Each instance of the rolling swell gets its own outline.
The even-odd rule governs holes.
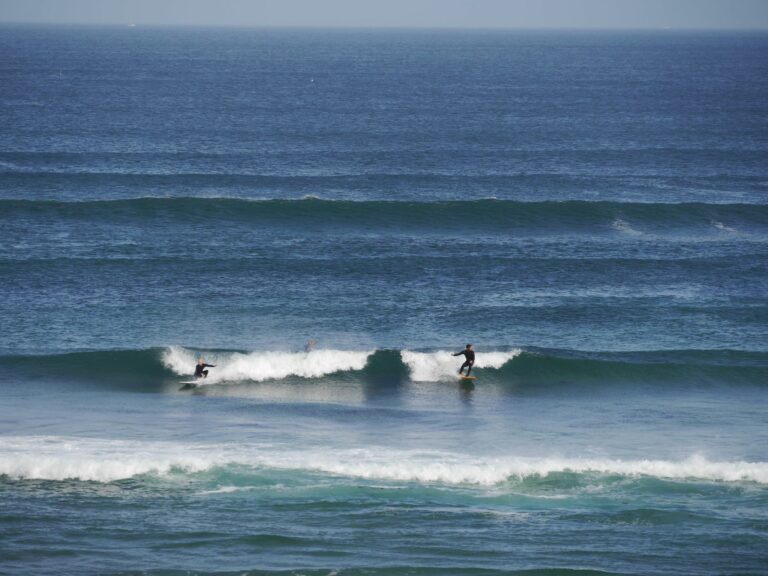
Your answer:
[[[696,385],[718,384],[741,385],[762,385],[768,381],[768,353],[731,351],[668,351],[625,353],[586,353],[570,351],[514,350],[479,353],[475,371],[481,383],[507,386],[521,390],[544,390],[550,387],[570,386],[609,387],[623,384]],[[204,352],[206,361],[218,365],[206,381],[207,385],[285,380],[320,381],[327,383],[341,379],[348,382],[367,381],[396,385],[402,382],[454,382],[457,361],[448,351],[417,352],[381,349],[366,351],[317,350],[310,352],[251,352],[216,350]],[[199,351],[176,346],[162,349],[84,352],[47,355],[5,356],[2,361],[12,373],[27,378],[78,381],[122,388],[157,389],[190,377]]]
[[[645,353],[633,355],[615,354],[591,355],[586,357],[576,356],[559,356],[530,353],[521,354],[513,363],[504,366],[500,371],[499,377],[507,384],[534,387],[553,385],[591,385],[648,384],[759,384],[768,380],[767,356],[757,354],[711,351]],[[751,364],[748,358],[756,362]]]
[[[0,200],[0,212],[6,217],[49,217],[71,219],[97,219],[105,222],[114,221],[139,220],[146,224],[156,220],[171,221],[219,220],[253,222],[264,226],[294,224],[309,226],[336,227],[443,229],[447,226],[456,226],[498,230],[520,229],[534,231],[564,230],[619,233],[652,232],[702,227],[711,231],[727,232],[765,230],[768,226],[768,206],[751,204],[645,203],[566,201],[523,202],[506,200],[437,201],[433,202],[324,200],[311,197],[298,200],[249,200],[233,198],[162,198],[146,197],[126,200],[65,202],[57,201]]]
[[[69,380],[117,387],[156,383],[173,375],[159,362],[159,351],[155,348],[145,350],[128,350],[84,352],[44,355],[27,355],[7,356],[3,358],[13,373],[33,379],[44,379]]]

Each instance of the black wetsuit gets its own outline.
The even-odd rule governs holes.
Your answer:
[[[198,378],[207,377],[208,373],[208,370],[204,370],[204,368],[209,367],[215,367],[215,365],[211,365],[207,364],[203,363],[205,364],[197,364],[195,370],[195,375],[194,373],[195,378]]]
[[[473,365],[475,360],[475,355],[474,350],[466,349],[462,351],[454,354],[452,356],[465,355],[465,361],[462,365],[459,370],[459,374],[463,374],[463,368],[468,367],[466,375],[469,376]]]

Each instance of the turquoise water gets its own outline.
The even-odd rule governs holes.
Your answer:
[[[768,38],[763,34],[246,30],[4,26],[0,32],[0,287],[3,315],[0,350],[6,377],[0,387],[0,572],[82,574],[763,574],[768,563],[768,206]],[[476,382],[458,382],[456,353],[470,341],[477,351]],[[207,380],[193,390],[178,390],[202,354],[213,367]]]

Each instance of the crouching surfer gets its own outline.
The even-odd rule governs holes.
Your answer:
[[[197,379],[203,378],[207,378],[209,371],[204,368],[215,367],[215,365],[206,364],[203,358],[199,358],[197,364],[195,368],[195,372],[194,377]]]
[[[472,344],[467,344],[465,349],[452,355],[455,356],[464,355],[465,359],[458,372],[458,374],[463,376],[463,371],[466,366],[467,370],[466,375],[468,378],[475,361],[475,355]]]

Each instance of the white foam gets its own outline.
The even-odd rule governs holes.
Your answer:
[[[0,474],[14,478],[55,480],[74,479],[108,482],[146,474],[166,475],[172,471],[199,472],[232,464],[250,467],[321,473],[373,480],[491,486],[510,480],[538,476],[544,477],[557,472],[598,473],[625,476],[649,476],[671,479],[696,479],[727,482],[746,481],[768,484],[768,462],[712,461],[698,454],[682,460],[537,457],[500,456],[485,457],[431,450],[399,450],[377,447],[357,449],[298,450],[267,444],[247,444],[236,446],[225,444],[183,444],[171,442],[148,442],[79,438],[45,437],[0,438]]]
[[[225,486],[219,487],[221,488],[210,490],[200,491],[199,494],[202,495],[222,494],[233,493],[243,491],[250,490],[250,487]]]
[[[616,230],[622,233],[633,236],[637,236],[642,234],[642,232],[638,231],[625,221],[620,218],[616,218],[612,223],[612,227]]]
[[[401,352],[402,360],[408,368],[413,381],[442,381],[456,379],[458,370],[464,360],[463,356],[453,357],[450,351],[440,351],[427,353],[405,350]],[[498,369],[523,351],[516,349],[508,352],[489,352],[477,353],[475,368],[489,368]]]
[[[291,376],[315,378],[341,371],[360,370],[364,368],[368,358],[375,351],[349,351],[320,349],[309,352],[279,352],[275,351],[246,353],[214,352],[205,355],[205,362],[217,366],[210,369],[208,378],[203,383],[209,383],[239,381],[260,381],[282,379]],[[187,376],[193,373],[199,354],[179,346],[172,346],[165,350],[163,356],[163,364],[178,375]]]
[[[712,220],[711,223],[713,226],[719,230],[730,233],[735,233],[738,231],[737,230],[724,224],[724,223],[718,221]]]
[[[203,471],[218,464],[225,464],[227,460],[217,460],[214,453],[191,446],[180,449],[161,443],[143,443],[114,440],[50,437],[15,437],[0,439],[0,473],[15,478],[44,479],[54,480],[75,479],[107,482],[149,473],[166,474],[174,469],[196,472]]]

